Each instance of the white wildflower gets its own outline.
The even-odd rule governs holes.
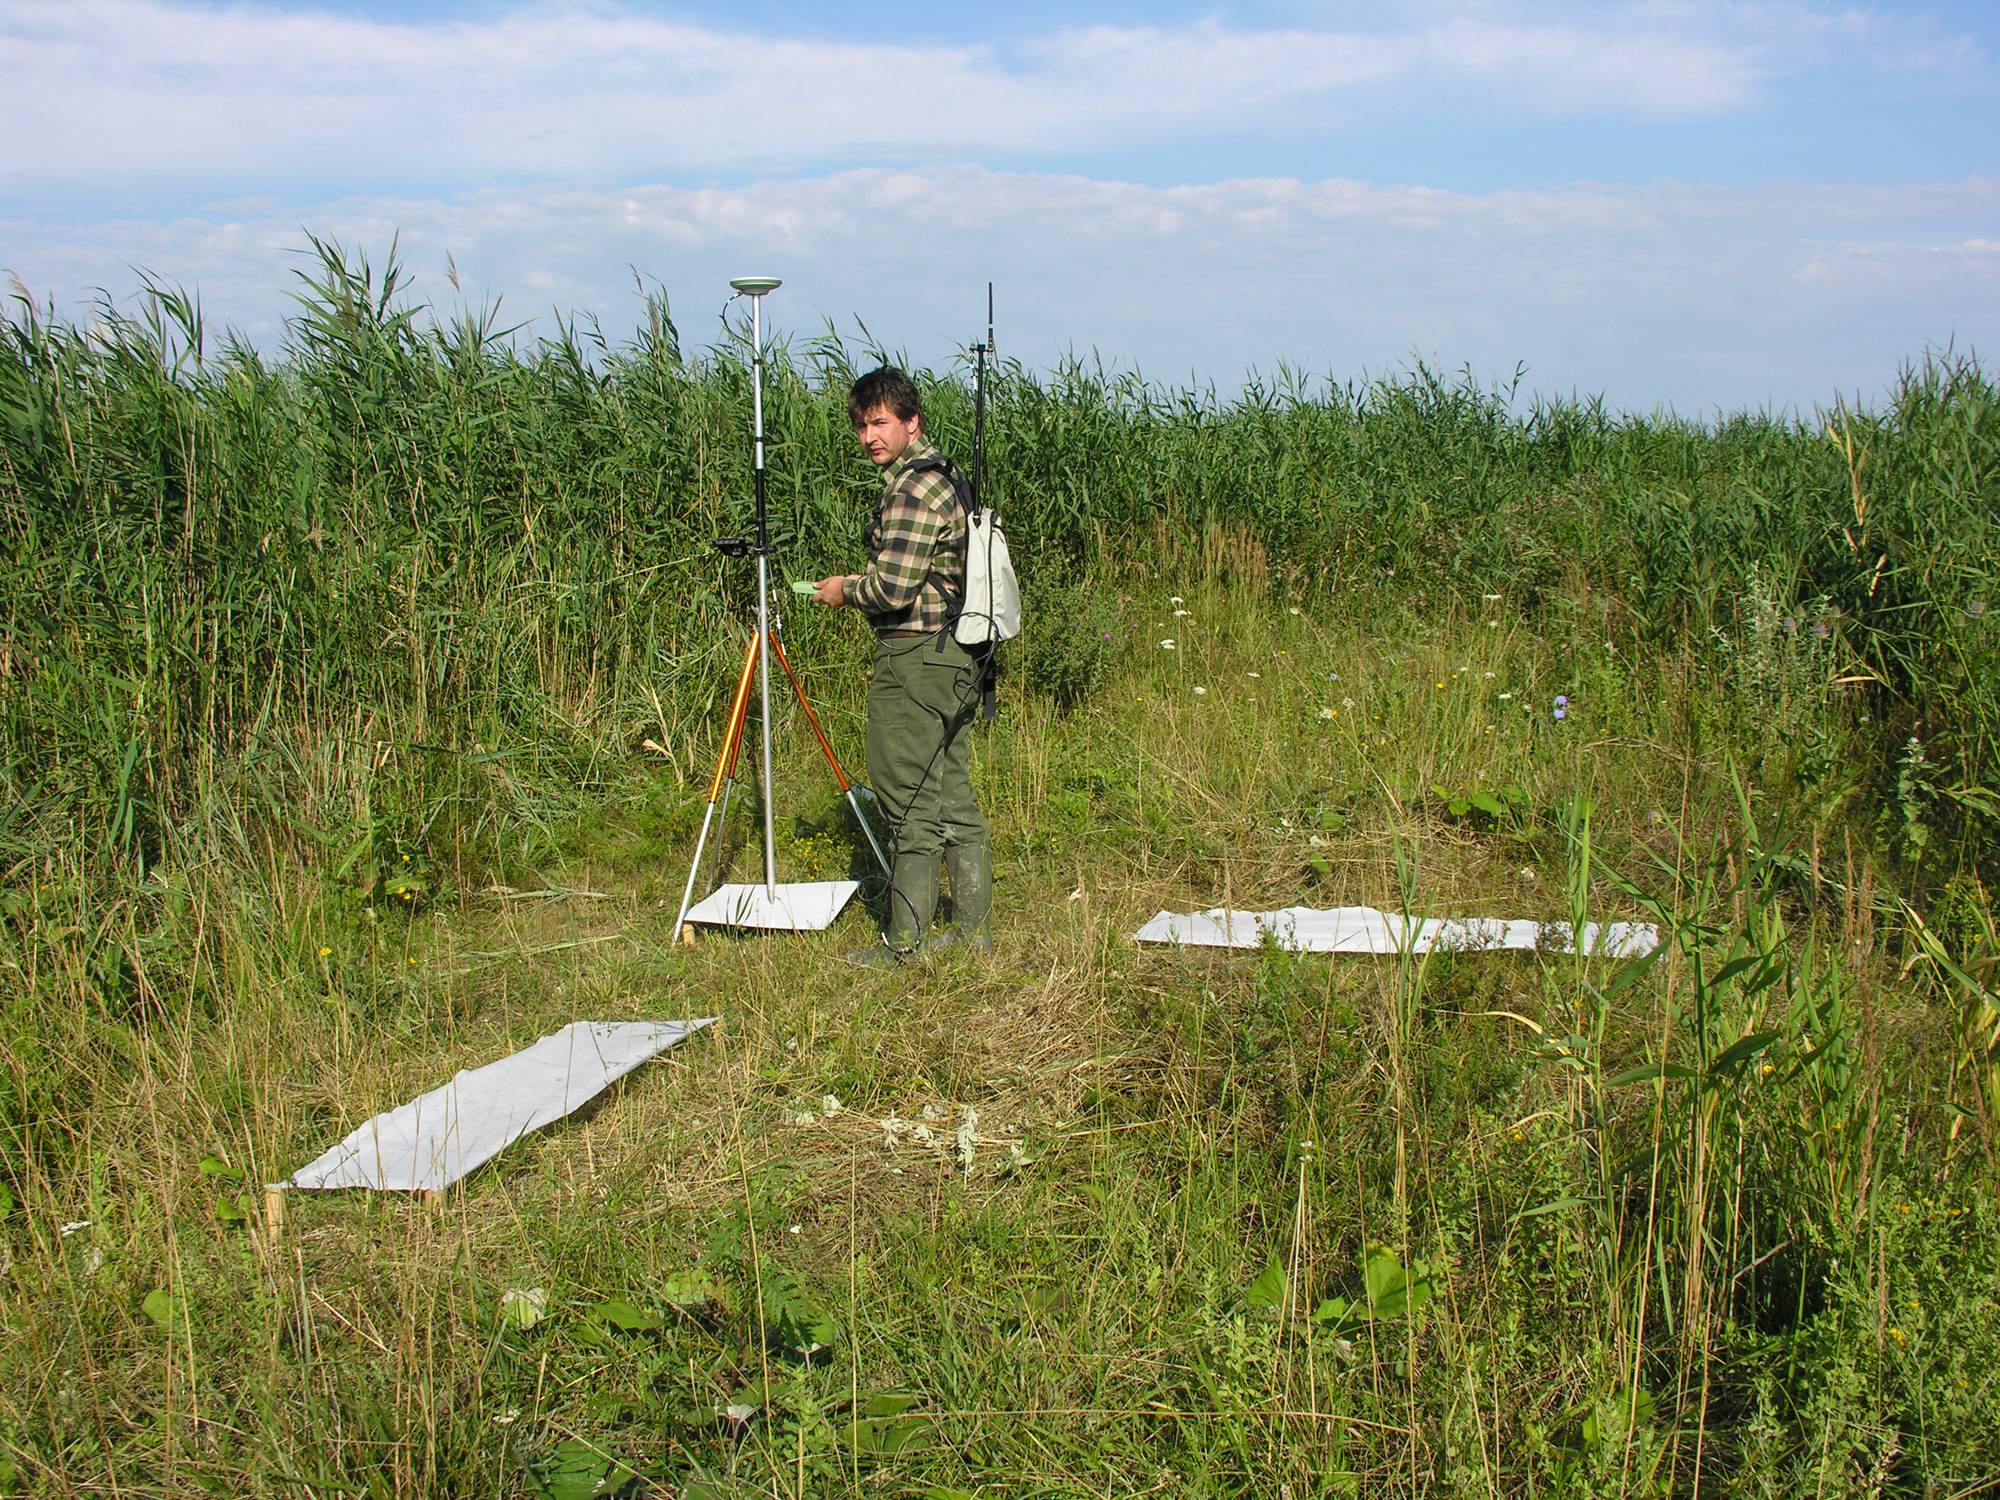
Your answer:
[[[521,1415],[521,1409],[517,1407],[512,1407],[501,1413],[496,1414],[492,1419],[495,1426],[508,1426],[518,1420]]]
[[[1481,598],[1486,602],[1498,602],[1503,596],[1498,593],[1484,593]]]
[[[1184,608],[1180,608],[1173,611],[1174,618],[1184,618],[1189,616],[1192,612]]]
[[[1249,671],[1245,675],[1251,679],[1259,679],[1261,674],[1255,671]]]
[[[1333,708],[1329,707],[1322,707],[1319,711],[1319,718],[1323,720],[1331,720],[1335,718],[1335,712]]]
[[[1510,692],[1503,692],[1498,695],[1498,701],[1509,701],[1515,696]]]
[[[1192,689],[1194,695],[1199,696],[1204,696],[1206,692],[1206,688],[1198,685]]]
[[[1183,604],[1184,600],[1182,596],[1170,596],[1169,603],[1173,606],[1179,606]]]
[[[546,1314],[548,1295],[546,1288],[538,1287],[511,1288],[504,1292],[500,1302],[501,1319],[515,1329],[524,1330],[531,1328],[541,1321]]]
[[[1176,641],[1172,638],[1165,638],[1158,643],[1161,649],[1170,651],[1176,649]]]
[[[955,1134],[954,1143],[955,1154],[962,1170],[969,1172],[973,1164],[976,1148],[978,1116],[976,1110],[967,1105]]]
[[[67,1238],[83,1230],[91,1227],[92,1220],[82,1220],[66,1222],[59,1227],[59,1238]]]

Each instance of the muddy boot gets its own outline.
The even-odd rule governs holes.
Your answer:
[[[979,954],[991,953],[993,946],[988,923],[992,883],[990,847],[984,844],[952,846],[945,854],[945,868],[950,883],[953,918],[952,925],[933,934],[930,945],[935,948],[962,947]]]
[[[874,947],[847,953],[848,963],[862,967],[887,967],[899,964],[916,955],[932,922],[938,895],[942,863],[940,855],[899,854],[895,859],[888,894],[888,911],[883,942]]]

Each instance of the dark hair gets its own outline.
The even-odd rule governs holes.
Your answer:
[[[858,426],[867,415],[878,408],[887,408],[901,421],[922,417],[920,397],[914,384],[905,372],[890,366],[883,366],[867,373],[855,380],[850,390],[848,405],[851,420]]]

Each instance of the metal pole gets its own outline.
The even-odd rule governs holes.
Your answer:
[[[975,430],[971,490],[974,509],[978,510],[985,503],[983,490],[985,449],[984,436],[986,389],[986,360],[994,352],[993,325],[993,285],[988,283],[988,322],[985,342],[976,347],[975,382]]]
[[[768,569],[769,546],[766,513],[764,434],[761,403],[762,364],[761,341],[761,296],[753,296],[753,369],[754,489],[757,534],[758,604],[757,648],[759,665],[760,721],[762,750],[765,882],[767,894],[775,898],[774,794],[772,764],[769,679],[770,629]]]

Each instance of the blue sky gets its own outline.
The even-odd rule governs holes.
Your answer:
[[[1393,373],[1419,359],[1498,382],[1524,364],[1528,391],[1602,393],[1614,408],[1694,413],[1878,399],[1900,365],[1946,343],[1991,354],[2000,338],[2000,4],[1581,4],[1534,0],[1377,4],[915,6],[664,5],[633,0],[306,4],[179,0],[10,0],[0,14],[0,261],[37,300],[84,319],[96,288],[128,302],[144,270],[199,292],[209,318],[275,347],[307,230],[382,257],[395,236],[422,297],[449,311],[448,257],[471,301],[498,296],[510,322],[582,311],[620,339],[638,318],[635,273],[665,288],[687,338],[707,340],[729,275],[761,269],[787,280],[766,307],[780,331],[868,330],[934,364],[977,333],[985,280],[996,282],[1003,352],[1045,366],[1072,349],[1168,383],[1236,384],[1281,363],[1344,380]]]

